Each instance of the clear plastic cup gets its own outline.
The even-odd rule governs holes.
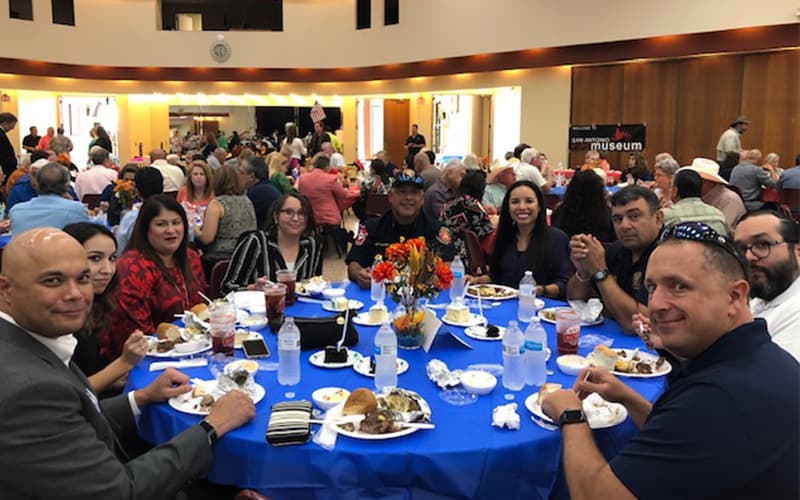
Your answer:
[[[264,290],[267,320],[271,321],[282,318],[285,308],[287,287],[284,283],[265,284]]]
[[[571,310],[559,310],[556,315],[557,350],[559,355],[568,354],[573,354],[577,353],[580,335],[580,325],[581,327],[580,317],[577,313]]]

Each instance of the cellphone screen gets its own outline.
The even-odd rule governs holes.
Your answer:
[[[265,343],[263,339],[250,339],[242,341],[242,345],[243,349],[247,357],[269,357],[270,352]]]

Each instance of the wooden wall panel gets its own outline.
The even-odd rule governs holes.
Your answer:
[[[600,124],[619,123],[622,119],[623,89],[623,65],[608,65],[604,66],[581,67],[573,69],[572,92],[571,124]],[[584,152],[570,153],[569,165],[573,166],[583,164]],[[615,169],[619,163],[620,153],[608,153],[607,159]]]
[[[678,82],[679,66],[677,61],[634,63],[624,65],[622,121],[626,123],[646,123],[646,149],[644,153],[649,165],[652,169],[655,155],[661,152],[675,152],[676,111],[678,100]],[[626,162],[627,156],[623,154],[621,160]]]
[[[760,149],[765,156],[770,152],[777,152],[781,158],[781,165],[785,168],[793,165],[795,156],[800,153],[800,50],[792,50],[761,54],[744,55],[744,67],[742,89],[742,111],[752,122],[742,138],[742,147],[750,149]]]
[[[695,156],[716,159],[716,147],[720,135],[739,114],[742,78],[743,55],[713,56],[681,61],[679,74],[677,122],[675,157],[681,165],[688,165]]]

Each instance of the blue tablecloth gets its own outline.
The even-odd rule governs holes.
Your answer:
[[[566,190],[566,186],[554,186],[550,189],[549,194],[555,195],[559,197],[563,197]],[[620,188],[617,184],[612,186],[607,186],[606,189],[608,193],[613,194],[617,192]]]
[[[501,430],[490,426],[493,407],[508,403],[500,380],[496,389],[473,405],[458,407],[449,405],[439,398],[439,389],[426,378],[425,365],[432,358],[443,359],[452,370],[476,363],[502,363],[501,342],[475,340],[465,336],[463,329],[445,326],[472,345],[473,350],[450,344],[436,344],[430,352],[401,350],[398,355],[410,363],[409,371],[399,376],[398,385],[418,392],[429,402],[436,429],[386,441],[362,441],[340,436],[333,451],[327,451],[311,442],[298,446],[272,447],[263,440],[271,405],[284,400],[287,390],[295,391],[297,398],[310,399],[314,389],[325,386],[339,386],[352,390],[359,387],[373,388],[373,381],[349,369],[330,370],[314,367],[307,362],[311,351],[301,355],[302,376],[300,384],[288,389],[277,384],[276,372],[258,372],[255,380],[266,388],[266,397],[256,405],[257,415],[253,422],[227,435],[215,445],[214,460],[209,476],[210,481],[260,490],[274,499],[328,498],[332,499],[353,498],[548,498],[554,489],[563,490],[563,478],[559,480],[561,446],[559,433],[545,430],[531,422],[523,401],[538,388],[528,387],[514,394],[522,424],[519,431]],[[140,433],[148,441],[159,444],[199,421],[200,417],[179,413],[163,403],[146,407],[140,422]],[[613,456],[636,431],[629,419],[618,427],[594,432],[598,445],[607,457]],[[597,333],[612,337],[616,347],[641,346],[639,338],[624,336],[615,322],[607,320],[602,325],[582,328],[582,334]],[[665,380],[661,378],[625,380],[637,391],[652,402],[663,391]],[[484,312],[491,322],[503,325],[516,318],[517,300],[510,300]],[[159,375],[148,371],[151,358],[147,358],[129,376],[128,388],[140,388]],[[371,353],[376,327],[358,327],[360,342],[352,348],[364,354]],[[287,309],[288,314],[298,316],[325,316],[320,304],[298,303]],[[554,353],[547,366],[556,373],[547,379],[570,387],[575,377],[562,374],[557,367]],[[370,305],[369,293],[350,285],[347,296]],[[190,377],[211,378],[206,367],[184,370]],[[555,326],[544,322],[550,348],[555,352]],[[276,361],[277,352],[275,336],[265,330],[264,335]],[[445,293],[436,302],[447,302]]]

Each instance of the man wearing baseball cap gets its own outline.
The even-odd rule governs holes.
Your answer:
[[[724,214],[727,226],[733,228],[741,217],[747,212],[741,196],[728,187],[728,182],[719,175],[719,165],[715,161],[705,158],[695,158],[690,166],[685,166],[678,170],[692,170],[698,173],[703,181],[701,201],[718,209]]]
[[[750,123],[746,116],[740,115],[730,124],[729,128],[724,131],[720,137],[717,147],[717,161],[721,162],[725,159],[727,152],[734,152],[738,153],[742,150],[741,145],[741,136],[747,129]]]
[[[379,218],[373,218],[360,226],[352,247],[346,259],[349,278],[362,288],[367,290],[370,286],[370,268],[377,254],[383,255],[388,246],[399,241],[401,237],[408,239],[424,236],[429,249],[434,248],[445,261],[451,260],[454,254],[449,231],[441,225],[438,219],[426,215],[422,209],[424,199],[423,180],[414,170],[406,169],[396,175],[388,196],[391,210]]]

